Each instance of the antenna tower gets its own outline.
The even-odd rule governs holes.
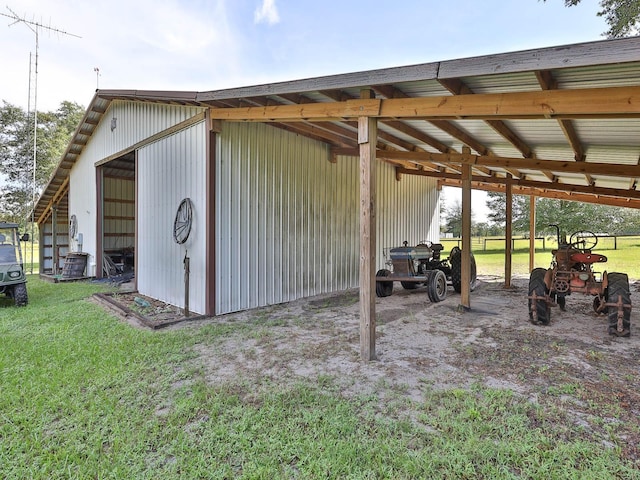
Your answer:
[[[0,12],[0,15],[14,20],[9,27],[19,23],[23,24],[33,32],[35,36],[35,56],[30,52],[29,63],[29,87],[27,115],[32,127],[30,143],[32,146],[32,194],[31,217],[31,258],[30,273],[33,274],[34,263],[35,221],[35,209],[37,190],[36,176],[37,156],[37,128],[38,124],[37,111],[38,62],[39,40],[39,32],[43,30],[53,33],[80,38],[79,36],[37,21],[27,19],[18,15],[7,6],[8,14]]]

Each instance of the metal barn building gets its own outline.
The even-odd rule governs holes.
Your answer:
[[[204,108],[174,104],[177,95],[167,91],[160,100],[139,99],[148,93],[135,92],[132,99],[112,99],[113,93],[97,92],[73,141],[84,143],[47,214],[39,213],[41,233],[41,273],[60,272],[67,252],[88,252],[87,276],[102,276],[105,257],[121,258],[131,252],[134,257],[136,283],[138,292],[181,307],[184,302],[184,256],[190,257],[190,310],[202,314],[222,314],[358,286],[359,230],[358,161],[352,157],[332,155],[330,144],[266,124],[221,123],[219,131],[212,131]],[[437,180],[413,176],[397,181],[394,166],[380,163],[378,167],[379,237],[383,246],[405,240],[438,239],[439,232]],[[176,244],[172,234],[177,207],[185,197],[193,203],[193,227],[185,244]],[[68,224],[73,216],[75,235],[69,239]]]
[[[507,238],[510,234],[509,201],[511,194],[530,194],[534,208],[536,196],[640,208],[640,36],[424,64],[209,92],[178,92],[98,90],[34,211],[41,231],[41,273],[56,273],[69,252],[82,251],[88,253],[88,275],[102,276],[106,257],[129,258],[134,265],[138,292],[180,306],[184,301],[184,258],[190,258],[190,309],[202,314],[222,314],[360,285],[361,357],[375,358],[375,270],[383,266],[382,247],[439,238],[439,185],[462,186],[463,221],[461,306],[470,308],[468,285],[472,188],[507,192]],[[193,226],[186,243],[175,243],[172,234],[177,208],[186,197],[192,201]],[[510,242],[506,242],[506,280],[510,277]]]

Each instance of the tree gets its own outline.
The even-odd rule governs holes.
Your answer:
[[[517,195],[513,195],[512,216],[513,232],[528,232],[529,228],[529,200],[527,196]],[[504,228],[506,224],[506,195],[502,193],[488,192],[487,195],[488,199],[487,204],[491,211],[489,215],[489,220],[494,224]]]
[[[26,111],[4,101],[0,111],[0,183],[0,217],[5,220],[20,223],[24,222],[32,207],[33,179],[33,122]],[[36,195],[41,192],[61,157],[72,134],[83,116],[84,108],[78,104],[64,101],[55,112],[38,112],[38,118],[35,187]]]
[[[539,235],[554,232],[549,228],[549,224],[556,224],[560,226],[561,231],[569,235],[575,231],[588,230],[596,233],[619,234],[640,232],[640,211],[632,209],[546,198],[539,198],[536,202],[536,234]],[[513,195],[513,232],[529,232],[529,200],[528,196]],[[487,204],[493,212],[490,216],[490,220],[496,225],[505,226],[506,194],[489,192]]]
[[[610,29],[604,34],[611,38],[619,38],[637,34],[640,26],[640,0],[600,0],[601,11],[598,12],[598,16],[604,17]],[[570,7],[578,5],[583,0],[565,0],[565,6]]]
[[[453,204],[445,209],[446,222],[445,225],[445,232],[452,233],[454,237],[461,237],[462,229],[462,206],[460,201],[456,200]],[[472,226],[473,224],[473,213],[472,215]]]

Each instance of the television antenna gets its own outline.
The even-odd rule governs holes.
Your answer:
[[[32,151],[33,155],[32,170],[32,197],[31,220],[31,262],[30,273],[33,274],[34,260],[34,245],[35,237],[34,233],[35,225],[36,181],[37,151],[37,128],[38,124],[37,111],[37,88],[39,37],[39,31],[44,30],[52,33],[80,38],[80,36],[65,31],[33,20],[29,20],[17,14],[7,6],[6,7],[10,14],[0,12],[0,15],[8,18],[14,20],[9,27],[19,23],[23,24],[33,32],[35,36],[35,57],[30,52],[29,75],[29,92],[27,114],[27,118],[33,119],[32,140]]]

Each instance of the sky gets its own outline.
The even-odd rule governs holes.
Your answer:
[[[607,26],[598,14],[598,0],[583,0],[577,7],[565,8],[563,0],[401,0],[394,2],[378,0],[127,0],[7,0],[0,13],[27,21],[21,22],[0,14],[0,100],[26,108],[29,100],[30,56],[34,60],[38,41],[37,107],[41,111],[55,111],[63,101],[73,101],[87,107],[97,88],[108,89],[208,91],[359,71],[600,40]],[[446,189],[446,202],[455,200],[458,189]],[[486,215],[477,209],[476,221]],[[480,193],[474,193],[474,209],[478,201]]]

